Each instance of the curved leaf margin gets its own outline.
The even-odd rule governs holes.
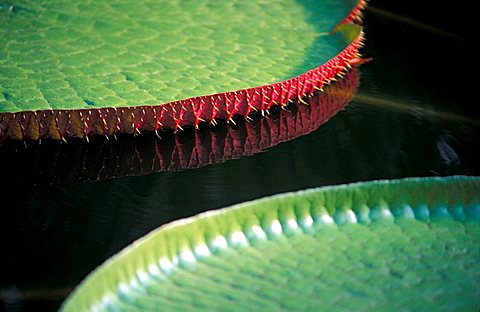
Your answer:
[[[65,302],[62,309],[66,311],[72,310],[105,307],[115,300],[115,296],[122,290],[134,290],[140,284],[147,284],[153,280],[165,278],[177,268],[194,266],[197,258],[201,258],[218,253],[227,248],[239,248],[257,240],[274,239],[282,235],[294,235],[298,233],[318,231],[325,227],[349,223],[369,224],[381,220],[386,221],[401,218],[413,218],[425,222],[446,218],[463,222],[480,221],[480,177],[453,176],[445,178],[409,178],[397,180],[384,180],[318,188],[268,197],[201,214],[187,219],[179,220],[158,228],[135,242],[107,261],[93,272],[82,282]]]

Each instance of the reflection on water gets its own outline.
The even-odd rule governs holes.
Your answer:
[[[366,94],[355,94],[355,101],[368,105],[372,105],[399,112],[415,115],[419,118],[438,118],[446,121],[461,122],[473,126],[480,126],[480,120],[467,115],[457,115],[457,114],[439,110],[432,107],[426,107],[417,103],[399,102],[383,98],[374,97]]]
[[[360,67],[360,85],[357,95],[349,105],[312,133],[264,150],[276,144],[259,145],[264,152],[223,163],[223,157],[211,158],[217,163],[192,170],[162,171],[158,170],[187,168],[191,161],[196,133],[187,133],[178,137],[165,134],[167,155],[174,155],[164,168],[147,166],[155,156],[153,140],[138,138],[98,144],[58,145],[46,148],[29,146],[28,153],[19,152],[28,160],[18,169],[19,160],[12,159],[12,166],[1,165],[0,242],[2,249],[0,260],[0,299],[8,311],[35,310],[56,310],[64,297],[86,274],[111,255],[135,239],[166,222],[208,210],[272,194],[310,187],[384,178],[456,174],[480,175],[479,130],[478,121],[472,89],[465,80],[449,80],[444,77],[461,77],[463,68],[437,65],[445,64],[444,55],[450,55],[452,59],[460,59],[473,50],[469,43],[432,34],[366,11],[367,45],[364,53],[375,60]],[[237,125],[242,133],[241,145],[232,145],[232,131],[227,127],[220,127],[218,132],[207,130],[207,142],[215,135],[231,149],[245,152],[246,130],[255,124]],[[112,157],[119,154],[132,161],[124,164],[125,168],[102,170],[102,163],[118,164]],[[259,128],[273,129],[268,122],[281,120],[294,111],[280,112],[269,120],[255,120]],[[402,109],[372,103],[364,98],[401,104]],[[103,178],[121,175],[125,177],[92,182],[98,177]],[[24,182],[30,176],[38,185]],[[234,155],[221,149],[218,155]],[[144,176],[124,176],[141,173],[152,173]],[[2,150],[0,157],[13,157]],[[263,138],[272,138],[268,130]],[[25,151],[24,146],[18,146],[19,151]],[[78,178],[86,183],[74,183]],[[297,109],[309,109],[300,105]],[[431,53],[440,50],[445,53]]]

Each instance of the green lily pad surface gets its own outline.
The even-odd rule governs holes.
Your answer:
[[[71,0],[59,1],[24,0],[0,3],[0,112],[14,112],[54,109],[83,109],[127,106],[156,105],[192,97],[236,90],[279,82],[299,75],[322,64],[342,51],[352,41],[341,34],[329,34],[359,3],[354,0],[340,0],[230,1],[205,0],[199,1],[164,0],[124,1],[117,0],[103,1],[92,0],[82,1]]]
[[[273,311],[477,311],[480,303],[480,177],[449,177],[445,178],[420,178],[362,183],[321,188],[271,197],[204,214],[161,227],[127,248],[98,268],[71,294],[62,307],[66,311],[196,311],[200,310]]]

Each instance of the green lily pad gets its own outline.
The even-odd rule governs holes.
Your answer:
[[[2,113],[23,113],[1,118],[0,136],[45,137],[85,136],[91,134],[109,134],[147,129],[172,128],[220,118],[228,119],[235,115],[249,115],[250,107],[263,110],[274,104],[282,104],[310,93],[346,68],[357,53],[361,31],[359,26],[349,25],[332,32],[339,23],[347,22],[357,15],[363,1],[353,0],[287,0],[280,3],[273,1],[216,1],[212,0],[192,1],[119,1],[51,1],[25,0],[15,4],[5,3],[0,6],[0,118]],[[164,118],[160,111],[151,112],[151,107],[172,102],[221,93],[221,97],[208,97],[193,103],[186,101],[168,108],[168,116],[179,112],[179,116]],[[333,59],[346,50],[346,55],[341,56],[318,73],[311,74],[303,80],[283,85],[278,84],[301,75]],[[276,90],[266,88],[230,96],[225,93],[274,85]],[[111,115],[106,108],[141,108]],[[22,114],[33,111],[43,111],[37,115]],[[124,129],[118,123],[128,124]]]
[[[231,91],[278,82],[296,76],[325,62],[340,52],[348,43],[327,34],[354,9],[357,0],[301,1],[294,0],[282,1],[281,5],[272,1],[147,1],[31,1],[19,1],[22,11],[1,10],[0,79],[1,93],[0,112],[13,112],[44,109],[73,109],[98,107],[154,105],[201,95]]]
[[[65,311],[119,311],[172,310],[176,311],[221,310],[295,311],[299,310],[374,311],[408,310],[417,311],[474,311],[479,309],[480,272],[478,261],[480,257],[480,177],[448,177],[444,178],[415,178],[334,186],[280,195],[238,205],[171,223],[156,230],[131,245],[99,267],[78,286],[61,308]]]

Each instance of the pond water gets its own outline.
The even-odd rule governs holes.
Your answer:
[[[459,32],[458,26],[431,20],[385,3],[383,8],[373,2],[365,17],[367,44],[364,54],[375,59],[359,68],[359,88],[352,101],[342,110],[315,131],[277,145],[266,141],[276,137],[272,133],[254,136],[263,142],[263,148],[250,153],[245,144],[235,147],[235,136],[245,138],[249,126],[241,122],[235,127],[221,125],[215,129],[202,129],[201,134],[190,131],[176,135],[163,133],[161,145],[155,136],[120,137],[115,141],[97,137],[88,143],[75,140],[66,144],[51,142],[34,143],[6,142],[0,144],[1,203],[0,216],[0,310],[15,311],[55,310],[83,277],[110,256],[153,229],[170,221],[202,212],[273,194],[312,187],[378,179],[459,174],[480,175],[480,155],[478,151],[480,119],[475,109],[473,84],[465,78],[466,68],[453,62],[473,57],[472,41],[467,33]],[[203,162],[198,160],[184,161],[178,151],[191,156],[191,149],[197,146],[199,136],[208,141],[207,154],[217,151],[220,156]],[[162,168],[149,166],[157,146],[175,156]],[[285,113],[281,111],[271,114],[271,122],[276,123]],[[267,129],[265,120],[256,119],[253,126]],[[229,150],[243,151],[243,157],[234,157]],[[293,107],[289,113],[296,113],[300,108]],[[215,137],[220,145],[211,143]]]

